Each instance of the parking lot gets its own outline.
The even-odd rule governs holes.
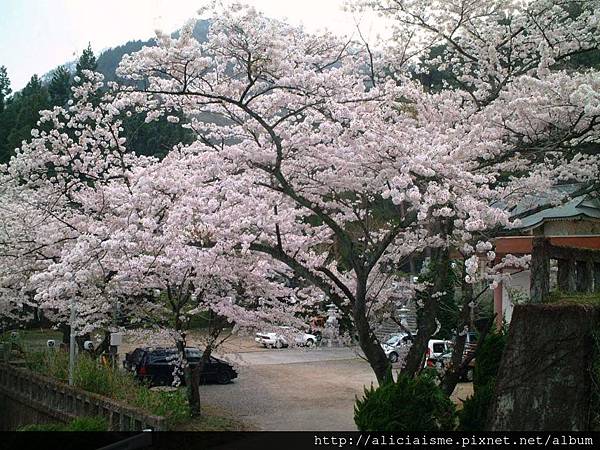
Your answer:
[[[254,342],[253,336],[231,336],[213,355],[233,364],[238,372],[238,378],[228,385],[209,384],[200,386],[201,400],[206,404],[214,405],[246,423],[254,429],[270,431],[295,431],[299,430],[332,431],[356,430],[353,418],[353,410],[356,396],[362,396],[364,387],[377,382],[370,367],[357,348],[300,347],[279,349],[266,349]],[[453,396],[456,401],[466,398],[472,391],[471,383],[460,383]],[[190,334],[188,344],[201,346],[201,340]],[[122,346],[121,351],[130,351],[137,345],[129,343]]]
[[[353,419],[354,397],[362,392],[363,385],[375,380],[367,363],[360,359],[343,357],[335,352],[314,350],[309,353],[300,349],[274,350],[265,355],[264,352],[252,354],[267,356],[263,358],[253,358],[248,364],[238,366],[239,377],[231,385],[201,385],[201,395],[204,401],[226,408],[239,418],[261,430],[355,430]],[[305,363],[297,360],[304,357],[308,360]]]
[[[362,396],[364,387],[377,382],[369,364],[357,354],[356,350],[347,348],[318,348],[312,349],[296,348],[276,350],[266,350],[249,346],[248,351],[221,354],[223,358],[235,363],[240,376],[230,385],[201,385],[201,394],[203,401],[228,409],[231,413],[260,430],[283,431],[308,430],[327,431],[356,430],[353,418],[354,396]],[[465,398],[471,392],[471,384],[458,385],[454,398]]]

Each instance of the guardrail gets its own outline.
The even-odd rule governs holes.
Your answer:
[[[112,431],[140,431],[146,429],[151,429],[155,431],[166,431],[166,421],[164,417],[151,415],[138,408],[132,407],[103,396],[97,395],[38,374],[26,369],[19,368],[5,364],[0,364],[0,392],[18,402],[27,408],[31,408],[63,422],[67,422],[75,418],[83,416],[100,416],[106,418]]]

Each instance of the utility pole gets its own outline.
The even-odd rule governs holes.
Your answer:
[[[73,296],[70,302],[70,333],[69,356],[69,363],[68,380],[68,384],[72,386],[74,383],[74,379],[75,353],[76,348],[75,337],[75,320],[76,316],[75,305],[75,300]]]
[[[111,366],[113,369],[117,367],[117,356],[118,348],[116,344],[115,346],[114,339],[115,339],[114,334],[116,333],[118,321],[118,302],[116,296],[113,301],[112,322],[113,330],[111,334],[109,351]]]

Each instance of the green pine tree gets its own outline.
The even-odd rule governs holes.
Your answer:
[[[59,66],[53,73],[52,78],[49,84],[48,89],[50,104],[53,106],[65,106],[70,98],[71,76],[68,70],[63,66]]]
[[[8,96],[11,94],[10,80],[8,76],[6,66],[0,66],[0,112],[1,114],[4,110]]]
[[[87,78],[84,73],[84,70],[97,71],[97,61],[90,44],[88,46],[82,53],[78,61],[76,66],[75,77],[75,85],[79,85],[83,83]],[[79,79],[79,81],[76,80]]]
[[[9,133],[12,128],[12,124],[14,117],[11,106],[12,100],[9,96],[11,93],[10,80],[8,76],[6,67],[1,65],[0,70],[0,163],[3,163],[7,161],[9,157],[7,149],[7,141]]]
[[[5,160],[9,159],[14,153],[14,149],[20,146],[22,141],[30,138],[32,129],[36,127],[37,122],[39,119],[39,111],[49,108],[48,92],[37,75],[34,74],[26,86],[14,99],[5,113],[10,113],[11,117],[11,127],[2,152],[2,158]]]

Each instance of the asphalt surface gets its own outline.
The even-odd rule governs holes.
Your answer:
[[[279,431],[312,430],[317,431],[337,431],[356,430],[353,418],[353,409],[356,395],[362,395],[364,385],[376,381],[368,363],[358,357],[351,349],[284,349],[224,356],[233,362],[237,357],[239,377],[228,385],[201,385],[201,397],[205,401],[227,409],[241,419],[262,430]]]
[[[376,383],[376,379],[368,363],[362,358],[357,348],[329,348],[325,347],[305,348],[266,349],[256,343],[251,336],[234,336],[215,351],[215,355],[232,363],[238,372],[238,378],[228,385],[200,385],[201,401],[229,411],[232,415],[258,430],[273,431],[348,431],[357,430],[352,417],[356,396],[363,396],[364,388]],[[459,384],[453,396],[455,400],[465,399],[472,391],[472,384]],[[139,344],[128,342],[119,350],[130,351]],[[201,338],[191,336],[190,345],[202,346]]]

